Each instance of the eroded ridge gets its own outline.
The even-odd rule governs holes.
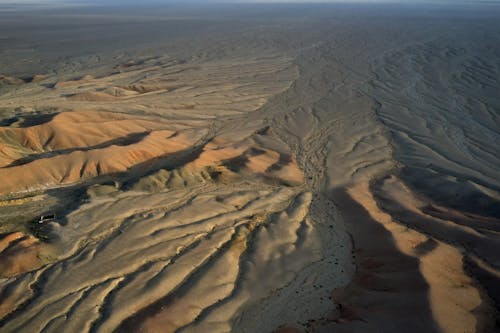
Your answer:
[[[8,330],[27,329],[37,331],[41,326],[48,330],[67,329],[88,330],[108,332],[122,327],[123,331],[145,327],[173,331],[195,322],[200,331],[216,324],[227,330],[231,317],[250,299],[258,299],[294,276],[311,258],[319,255],[316,245],[311,240],[313,229],[307,215],[311,195],[292,188],[263,187],[259,190],[241,183],[237,192],[229,186],[216,188],[212,185],[200,185],[187,190],[176,190],[155,194],[128,193],[83,206],[68,216],[68,225],[58,230],[63,259],[5,283],[2,289],[11,291],[2,304],[11,303],[13,312],[3,309],[4,328]],[[267,274],[271,265],[276,278],[261,280],[262,274]],[[308,258],[296,255],[297,251],[309,253]],[[24,289],[30,286],[28,294]]]

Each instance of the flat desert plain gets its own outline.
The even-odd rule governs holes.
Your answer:
[[[492,2],[449,3],[445,4],[395,4],[81,5],[34,6],[0,5],[0,332],[421,332],[494,332],[499,330],[500,271],[500,4]]]

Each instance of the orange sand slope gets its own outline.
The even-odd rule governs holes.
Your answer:
[[[0,239],[0,276],[2,277],[18,275],[19,274],[26,271],[30,271],[41,266],[43,261],[40,255],[41,243],[38,239],[31,235],[25,235],[20,232],[14,232],[16,233],[9,234]]]
[[[162,158],[170,165],[180,167],[184,163],[180,157],[185,154],[188,168],[220,167],[227,173],[248,172],[299,184],[303,181],[301,173],[289,151],[275,151],[259,144],[269,138],[268,132],[252,133],[236,142],[224,142],[216,137],[207,137],[208,129],[202,128],[185,129],[174,131],[169,122],[121,114],[101,112],[64,112],[54,116],[52,120],[40,125],[24,128],[1,128],[0,135],[4,138],[9,138],[9,142],[3,144],[4,165],[0,170],[0,178],[5,179],[0,185],[0,194],[4,195],[21,192],[51,188],[58,186],[75,184],[99,176],[110,175],[127,171],[136,166]],[[18,159],[13,159],[12,152],[16,153]]]

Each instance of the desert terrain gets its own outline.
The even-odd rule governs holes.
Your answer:
[[[497,332],[500,327],[500,24],[500,5],[486,2],[479,4],[283,4],[107,6],[73,5],[43,8],[0,4],[0,332]]]

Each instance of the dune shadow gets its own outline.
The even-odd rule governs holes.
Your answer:
[[[335,302],[341,305],[340,320],[327,326],[331,331],[340,332],[440,332],[431,310],[429,295],[429,286],[421,273],[419,260],[402,253],[397,247],[394,239],[390,232],[380,223],[372,218],[367,210],[349,195],[346,188],[335,188],[328,194],[335,202],[341,213],[352,237],[357,270],[350,284],[344,288],[338,289],[333,294]]]
[[[0,127],[8,127],[14,124],[18,127],[23,128],[39,125],[49,122],[58,114],[56,111],[55,113],[41,114],[19,115],[14,116],[9,118],[0,119]]]
[[[39,125],[50,122],[58,113],[50,113],[48,114],[40,114],[25,116],[23,116],[22,121],[17,125],[20,127],[29,127]]]
[[[144,132],[132,133],[128,135],[115,139],[104,142],[93,146],[85,147],[79,147],[57,150],[44,152],[39,154],[32,154],[16,160],[7,165],[6,168],[18,166],[26,164],[36,160],[53,157],[59,155],[69,154],[73,152],[79,151],[83,152],[88,151],[102,149],[112,146],[125,146],[134,144],[139,142],[149,135],[150,131],[146,131]]]

